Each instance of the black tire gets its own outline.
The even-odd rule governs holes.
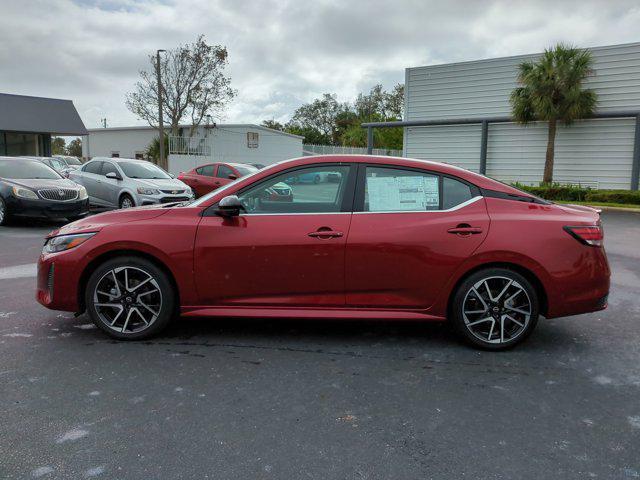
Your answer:
[[[135,206],[135,203],[132,197],[128,194],[125,194],[120,197],[119,202],[119,208],[121,209],[126,208],[130,208]],[[130,202],[130,207],[125,206],[125,205],[127,201]]]
[[[490,268],[474,272],[460,284],[454,295],[451,307],[451,322],[455,330],[467,343],[482,349],[496,351],[512,348],[526,339],[533,331],[538,321],[540,308],[538,294],[530,281],[517,272],[504,268]],[[488,292],[493,292],[490,299]]]
[[[313,181],[314,184],[319,184],[321,180],[321,177],[319,175],[315,175]]]
[[[134,256],[121,256],[107,261],[96,268],[92,273],[86,285],[84,296],[87,313],[96,326],[112,337],[121,340],[138,340],[152,337],[164,329],[170,322],[176,310],[176,292],[167,274],[160,268],[148,260]],[[138,309],[149,316],[149,313],[139,304],[141,295],[134,293],[125,293],[121,296],[138,297],[127,305],[124,298],[118,299],[107,299],[103,296],[97,297],[96,291],[99,283],[109,276],[111,272],[125,267],[132,270],[145,273],[151,277],[153,281],[147,281],[145,289],[158,289],[160,293],[160,306],[153,305],[153,308],[157,308],[155,319],[149,322],[148,326],[141,325],[140,329],[133,330],[134,325],[142,322],[135,312],[131,311],[131,332],[124,329],[129,325],[124,325],[121,320],[113,327],[109,325],[107,316],[117,312],[117,308],[110,309],[102,307],[100,313],[95,303],[110,302],[122,304],[122,314],[127,314],[132,310]],[[135,288],[134,280],[130,280],[130,286]],[[105,291],[104,284],[101,283],[100,291]],[[117,331],[118,326],[123,324],[122,331]],[[123,288],[122,282],[118,285]],[[95,302],[96,297],[99,301]]]
[[[8,223],[9,217],[9,216],[6,205],[6,204],[1,196],[0,199],[0,226],[6,225]]]

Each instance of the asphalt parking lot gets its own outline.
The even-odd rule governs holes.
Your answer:
[[[609,212],[603,214],[607,249],[613,273],[609,309],[595,314],[541,321],[530,340],[514,351],[499,353],[479,352],[460,344],[444,325],[388,322],[252,321],[183,320],[176,322],[159,338],[139,343],[115,342],[94,328],[85,317],[46,310],[34,301],[35,262],[42,245],[42,236],[56,224],[24,222],[0,228],[0,478],[264,479],[446,479],[623,479],[640,477],[640,214]]]

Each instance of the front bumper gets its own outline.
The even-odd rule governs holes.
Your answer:
[[[7,206],[7,210],[10,215],[17,216],[52,218],[62,218],[83,216],[89,214],[89,199],[60,202],[38,199],[39,200],[24,199],[12,196],[8,196],[5,200]]]
[[[192,195],[186,194],[170,195],[172,194],[148,195],[137,194],[136,205],[141,206],[157,204],[164,204],[168,203],[190,201],[194,199],[193,193]]]
[[[78,294],[78,286],[80,282],[80,276],[88,261],[82,248],[78,248],[57,253],[41,253],[37,265],[37,277],[36,300],[48,309],[77,312],[81,309]]]

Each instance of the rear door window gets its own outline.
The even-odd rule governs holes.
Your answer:
[[[365,176],[364,211],[371,212],[419,212],[440,210],[440,188],[439,175],[413,170],[396,168],[367,166]]]
[[[87,173],[97,174],[97,175],[101,174],[102,162],[100,161],[93,161],[95,162],[90,162],[83,167],[83,171]]]
[[[220,178],[228,179],[230,175],[235,175],[234,171],[226,165],[220,165],[219,164],[218,169],[217,177]]]
[[[112,163],[108,162],[103,162],[103,166],[101,172],[101,174],[105,176],[109,173],[116,173],[118,176],[119,174],[116,168]]]
[[[196,170],[197,174],[205,176],[214,177],[215,175],[215,165],[207,165],[197,168]]]

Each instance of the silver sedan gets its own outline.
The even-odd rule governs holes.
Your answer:
[[[69,172],[69,179],[86,187],[91,205],[112,208],[126,208],[145,205],[186,201],[194,198],[191,188],[162,169],[148,161],[122,158],[101,158],[97,157],[83,165],[80,169]]]

